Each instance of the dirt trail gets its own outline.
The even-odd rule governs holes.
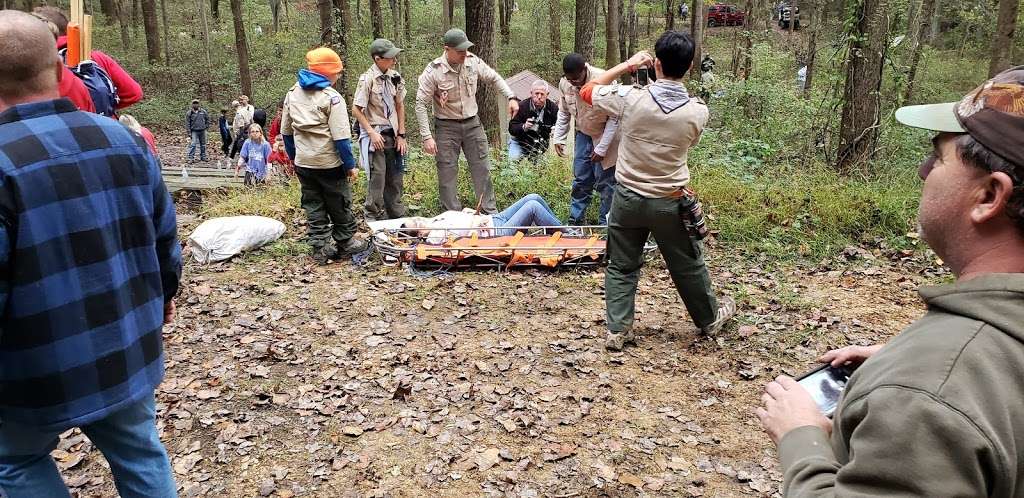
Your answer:
[[[699,338],[659,261],[649,265],[641,283],[638,304],[644,334],[637,346],[615,355],[603,351],[603,273],[461,273],[442,278],[416,278],[392,267],[360,269],[344,263],[316,269],[305,256],[276,261],[257,254],[216,267],[187,266],[176,324],[166,329],[167,376],[158,393],[160,425],[184,496],[710,496],[773,495],[781,482],[773,449],[751,412],[765,383],[781,372],[794,374],[811,367],[814,356],[832,346],[883,341],[923,312],[913,289],[937,275],[916,261],[837,261],[822,269],[765,269],[744,261],[711,260],[716,285],[740,299],[739,319],[718,338]],[[78,435],[68,434],[57,456],[77,496],[110,496],[114,490],[100,454]]]

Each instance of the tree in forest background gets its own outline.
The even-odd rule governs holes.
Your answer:
[[[575,16],[574,51],[582,55],[588,61],[593,63],[594,49],[594,40],[596,28],[596,20],[598,16],[598,0],[576,0],[575,5]]]
[[[474,44],[473,53],[492,67],[496,67],[495,34],[495,0],[466,0],[466,32],[468,37]],[[494,133],[498,126],[498,109],[494,91],[489,85],[479,83],[476,97],[479,109],[479,116],[484,127],[492,141],[497,139],[501,134]]]
[[[839,137],[839,144],[836,167],[840,172],[850,172],[859,167],[863,167],[874,156],[881,123],[881,106],[880,97],[883,70],[889,44],[889,0],[854,0],[848,18],[855,19],[849,38],[848,54]]]

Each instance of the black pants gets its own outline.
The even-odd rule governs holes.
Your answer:
[[[229,155],[233,142],[230,132],[225,133],[221,132],[222,145],[221,148],[223,155],[227,157]]]
[[[343,168],[317,169],[296,166],[295,170],[301,186],[301,206],[306,211],[308,224],[308,242],[315,250],[330,244],[332,237],[339,248],[348,242],[356,232],[357,225],[351,210],[351,190]]]

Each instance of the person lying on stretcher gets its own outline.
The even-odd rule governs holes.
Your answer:
[[[426,242],[432,244],[442,244],[448,236],[461,237],[469,236],[478,231],[480,237],[488,237],[494,235],[513,235],[515,230],[510,229],[502,230],[503,227],[515,227],[544,226],[559,227],[563,225],[546,201],[538,194],[528,194],[501,212],[493,215],[476,214],[471,208],[460,211],[448,211],[433,218],[415,217],[409,218],[401,227],[410,229],[417,236],[426,238]],[[579,230],[568,229],[563,231],[568,235],[575,235]]]

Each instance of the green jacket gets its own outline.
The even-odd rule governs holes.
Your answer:
[[[928,307],[928,313],[900,334],[861,366],[851,378],[836,413],[831,440],[821,428],[805,427],[790,431],[778,445],[785,478],[785,497],[835,496],[1008,497],[1024,496],[1024,293],[1024,274],[991,274],[955,284],[922,288],[920,293]]]

